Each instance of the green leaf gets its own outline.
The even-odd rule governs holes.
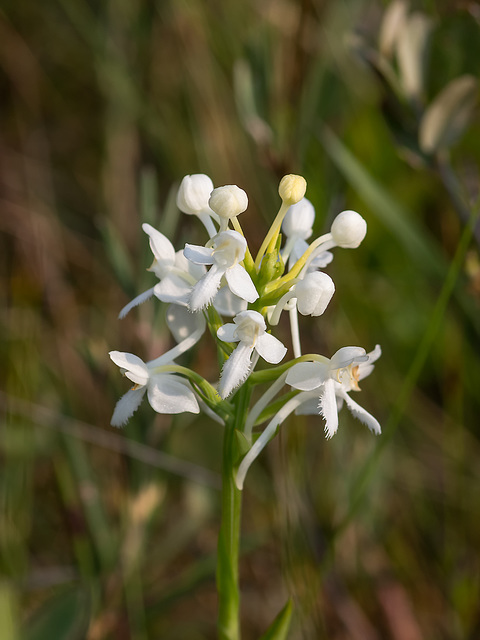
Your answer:
[[[293,608],[292,601],[289,599],[284,607],[277,616],[270,627],[260,639],[261,640],[286,640],[288,631],[290,626],[291,619]]]
[[[27,624],[21,637],[25,640],[45,640],[49,638],[57,640],[84,640],[88,627],[90,614],[89,598],[84,588],[74,587],[60,593],[50,599],[36,612]]]

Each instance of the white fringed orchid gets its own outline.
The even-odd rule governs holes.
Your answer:
[[[182,251],[175,252],[173,245],[167,237],[149,224],[143,223],[142,228],[149,237],[149,243],[154,257],[154,261],[148,270],[154,273],[160,281],[155,286],[137,296],[120,311],[119,318],[125,317],[131,309],[154,296],[163,302],[186,305],[192,287],[205,274],[205,268],[199,265],[194,264],[185,259]]]
[[[197,311],[206,307],[212,302],[221,284],[223,276],[229,288],[238,297],[249,302],[253,302],[259,297],[253,282],[243,266],[239,264],[244,258],[247,246],[245,238],[239,232],[228,230],[215,235],[206,247],[185,244],[184,254],[187,259],[198,265],[212,265],[210,269],[195,285],[191,291],[188,304],[191,311]]]
[[[283,382],[286,375],[286,382],[295,388],[300,389],[301,393],[287,401],[270,422],[254,443],[239,465],[235,480],[237,487],[242,490],[248,469],[274,435],[283,421],[293,412],[299,415],[321,413],[327,422],[325,427],[327,438],[333,437],[338,427],[338,412],[345,402],[354,416],[366,424],[373,433],[380,434],[382,429],[376,419],[349,397],[348,392],[359,389],[358,382],[370,374],[374,368],[374,363],[382,353],[378,344],[373,351],[367,354],[364,349],[357,347],[345,347],[337,351],[331,359],[319,356],[316,362],[302,362],[295,365],[279,379],[279,383]],[[247,426],[250,431],[254,421],[266,404],[280,388],[276,383],[265,393],[266,399],[261,398],[252,410]]]
[[[338,412],[342,406],[344,401],[354,416],[364,423],[375,434],[381,433],[381,428],[377,420],[357,403],[347,394],[351,391],[359,391],[359,381],[369,375],[374,369],[373,363],[381,356],[381,350],[379,344],[368,355],[362,347],[344,347],[338,350],[330,360],[326,359],[322,362],[307,362],[295,364],[289,371],[285,381],[293,387],[305,391],[315,391],[309,402],[298,408],[296,413],[321,413],[325,420],[325,429],[327,438],[331,438],[336,432],[338,428]],[[316,408],[312,403],[316,401]]]
[[[322,315],[334,294],[335,288],[333,281],[327,274],[319,271],[307,272],[303,279],[297,281],[291,288],[279,301],[270,316],[270,323],[273,327],[278,324],[282,311],[288,308],[289,314],[293,349],[295,357],[300,357],[301,353],[300,334],[298,324],[297,310],[303,315],[318,316]]]
[[[224,364],[220,380],[219,391],[222,398],[228,397],[249,375],[252,365],[252,356],[254,352],[270,363],[277,364],[282,360],[288,349],[276,338],[266,332],[266,324],[262,314],[252,310],[247,310],[236,315],[233,319],[233,323],[226,324],[218,329],[217,334],[219,339],[226,342],[239,342],[239,344]]]
[[[199,405],[188,381],[172,372],[171,367],[176,364],[173,360],[192,347],[202,336],[207,326],[202,315],[189,314],[185,307],[171,305],[167,312],[167,323],[178,343],[175,347],[159,357],[146,363],[134,354],[112,350],[109,354],[112,361],[120,367],[123,375],[133,382],[134,386],[117,402],[111,421],[112,426],[123,427],[137,409],[146,393],[150,404],[155,411],[164,414],[175,414],[184,412],[199,413]]]

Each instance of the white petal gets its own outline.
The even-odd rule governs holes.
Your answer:
[[[197,264],[205,265],[209,265],[214,263],[213,253],[213,249],[202,246],[195,245],[191,245],[187,243],[184,249],[184,256],[189,260]]]
[[[224,272],[215,265],[213,265],[209,271],[205,274],[193,288],[190,295],[188,304],[191,311],[197,311],[206,307],[212,302],[220,286],[221,280]]]
[[[197,281],[205,274],[206,270],[204,265],[200,265],[193,262],[187,259],[184,254],[184,250],[176,251],[175,258],[175,267],[181,271],[185,272],[192,276],[195,281]]]
[[[336,352],[331,358],[330,365],[331,370],[334,370],[346,367],[355,361],[357,363],[369,361],[365,349],[358,347],[350,347],[343,347]]]
[[[131,389],[119,399],[115,407],[111,421],[111,425],[117,427],[124,426],[129,419],[138,408],[146,391],[146,386]]]
[[[251,355],[253,351],[253,347],[240,343],[225,362],[223,367],[219,385],[219,392],[222,398],[226,398],[248,377],[251,366]]]
[[[142,228],[149,236],[149,241],[152,252],[156,259],[161,270],[165,270],[174,265],[175,259],[175,250],[169,239],[149,224],[147,223],[143,223]]]
[[[255,349],[257,352],[263,359],[272,364],[276,364],[280,362],[287,353],[287,348],[277,338],[270,334],[266,333],[258,337],[255,343]]]
[[[125,370],[125,376],[136,384],[145,385],[149,378],[149,372],[147,366],[140,358],[133,354],[125,352],[111,351],[109,355],[113,362],[121,368]]]
[[[259,295],[251,278],[244,268],[241,265],[237,264],[226,270],[225,275],[228,285],[232,292],[239,297],[248,302],[253,302],[258,299]]]
[[[169,302],[186,306],[192,287],[183,278],[176,274],[168,273],[154,288],[154,295],[163,302]]]
[[[309,270],[316,269],[321,269],[325,267],[332,262],[334,257],[332,253],[328,251],[322,251],[312,259],[309,264]]]
[[[324,383],[328,375],[328,366],[329,365],[317,362],[301,362],[294,365],[288,372],[286,382],[294,388],[306,391],[310,391],[317,388]]]
[[[321,393],[319,406],[321,414],[325,420],[325,430],[327,438],[331,438],[336,432],[338,428],[338,416],[335,392],[335,383],[332,379],[328,379],[324,384],[322,393]]]
[[[193,392],[185,381],[181,378],[172,374],[162,374],[153,376],[148,387],[148,399],[153,409],[157,412],[163,414],[176,414],[184,412],[199,413],[200,410],[197,401]]]
[[[355,402],[347,393],[341,391],[341,396],[345,401],[346,404],[354,416],[362,422],[367,425],[370,430],[377,435],[381,433],[381,429],[380,425],[376,419],[362,407]]]
[[[172,304],[167,308],[166,319],[167,324],[177,343],[178,343],[187,338],[196,331],[204,332],[206,327],[206,322],[203,313],[191,313],[185,306],[181,306],[177,304]]]
[[[247,309],[247,302],[234,294],[229,288],[228,286],[223,286],[218,291],[213,302],[214,307],[221,315],[234,317],[233,316]]]
[[[237,327],[234,323],[227,323],[219,328],[217,331],[217,337],[221,340],[225,342],[236,342],[240,340],[235,334]]]
[[[121,310],[118,317],[121,319],[125,317],[129,312],[133,308],[137,306],[150,298],[154,295],[154,287],[140,294],[125,306]]]

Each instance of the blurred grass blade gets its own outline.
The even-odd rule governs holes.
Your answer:
[[[105,248],[114,272],[120,286],[124,291],[131,292],[135,292],[135,281],[130,257],[125,244],[112,222],[108,219],[104,217],[100,230],[102,234]]]
[[[261,636],[260,640],[286,640],[290,625],[293,608],[292,601],[289,599],[284,607],[277,616],[274,621],[265,634]]]
[[[0,582],[0,638],[7,640],[20,640],[20,636],[18,626],[19,612],[16,592],[12,586],[6,582]]]
[[[22,635],[23,640],[85,640],[90,617],[89,612],[90,607],[88,598],[84,589],[76,587],[56,595],[50,599],[38,610],[27,624]]]

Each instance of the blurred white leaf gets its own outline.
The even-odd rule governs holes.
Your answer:
[[[423,93],[424,88],[429,46],[429,40],[433,25],[433,21],[427,16],[418,12],[414,12],[408,17],[397,35],[396,44],[396,51],[401,83],[406,96],[411,99],[420,99]]]
[[[477,99],[478,87],[478,80],[472,75],[463,75],[450,82],[436,97],[426,110],[421,122],[419,132],[419,141],[421,149],[426,153],[432,154],[442,148],[447,148],[460,138],[470,122]]]
[[[404,0],[395,0],[388,5],[384,14],[380,29],[378,47],[381,54],[387,58],[391,58],[394,51],[398,36],[407,18],[408,3]]]

